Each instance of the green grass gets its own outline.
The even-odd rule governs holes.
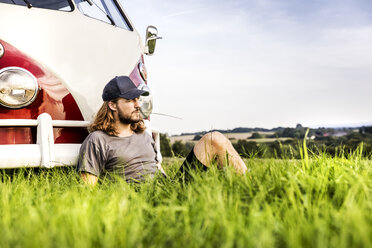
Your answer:
[[[208,172],[195,174],[194,180],[188,184],[166,180],[150,180],[140,185],[129,185],[121,180],[113,182],[103,180],[100,185],[94,188],[83,184],[73,170],[52,169],[35,172],[28,170],[18,171],[11,177],[3,172],[1,176],[0,189],[0,247],[179,247],[368,247],[372,247],[372,161],[361,158],[357,153],[349,159],[322,156],[306,158],[302,160],[269,160],[251,159],[246,161],[251,173],[246,176],[238,176],[229,169],[221,171],[213,167]],[[171,159],[166,161],[165,168],[170,176],[174,175],[182,160]]]

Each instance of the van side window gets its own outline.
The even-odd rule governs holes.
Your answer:
[[[89,0],[92,4],[91,6],[88,1],[84,0],[74,0],[79,10],[85,15],[93,18],[119,27],[128,30],[132,30],[117,7],[116,3],[112,0]]]
[[[24,0],[0,0],[0,3],[14,4],[17,5],[27,6],[26,2],[28,2],[32,5],[32,7],[49,9],[56,10],[69,11],[73,10],[68,0],[28,0],[25,2]]]

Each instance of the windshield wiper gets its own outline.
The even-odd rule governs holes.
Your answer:
[[[115,22],[114,21],[110,16],[106,14],[107,17],[110,21],[112,25],[116,26]]]
[[[31,3],[27,0],[23,0],[27,5],[27,6],[29,9],[33,7]]]
[[[91,6],[93,6],[93,4],[103,13],[106,15],[106,16],[110,21],[112,25],[116,26],[116,25],[113,19],[103,10],[93,1],[91,0],[83,0],[87,2],[89,2],[87,3]],[[28,0],[23,0],[26,1]]]

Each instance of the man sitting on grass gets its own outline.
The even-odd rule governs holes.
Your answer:
[[[139,97],[142,95],[148,95],[150,93],[138,89],[128,76],[120,76],[113,79],[106,85],[103,91],[102,98],[104,102],[97,114],[92,124],[89,128],[90,133],[81,146],[79,158],[77,166],[77,171],[81,172],[82,179],[89,184],[96,185],[99,177],[113,174],[123,176],[127,182],[141,182],[148,176],[153,177],[158,173],[166,176],[164,171],[156,158],[156,152],[154,140],[145,130],[145,126],[140,114],[140,108]],[[177,176],[188,180],[190,175],[188,170],[197,168],[204,170],[208,168],[215,159],[220,167],[227,165],[232,166],[238,173],[244,174],[248,168],[233,147],[231,143],[225,136],[218,132],[213,132],[205,135],[198,141],[179,169]]]

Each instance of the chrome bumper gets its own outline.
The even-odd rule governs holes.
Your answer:
[[[26,144],[0,145],[0,168],[11,168],[34,167],[38,167],[51,168],[57,166],[67,166],[76,165],[78,158],[81,144],[54,144],[53,127],[86,127],[91,123],[88,121],[79,121],[53,120],[49,114],[43,113],[38,116],[37,120],[21,119],[0,119],[0,126],[7,127],[19,127],[24,126],[28,127],[35,126],[37,127],[37,140],[36,144]],[[156,143],[157,150],[158,161],[162,160],[160,152],[160,134],[156,131],[152,130],[148,132],[153,136]],[[146,125],[149,131],[149,121]]]

